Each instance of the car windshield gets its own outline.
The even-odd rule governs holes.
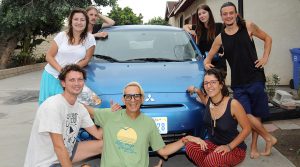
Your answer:
[[[97,40],[97,43],[95,51],[95,57],[106,60],[112,62],[138,62],[149,61],[153,62],[166,61],[188,61],[196,57],[196,53],[191,43],[189,36],[183,31],[177,31],[155,30],[119,30],[117,31],[109,31],[108,33],[109,35],[107,39]]]

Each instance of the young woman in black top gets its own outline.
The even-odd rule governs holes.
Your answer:
[[[197,20],[196,25],[188,24],[184,25],[183,29],[191,34],[195,37],[197,45],[200,50],[201,54],[205,57],[211,48],[213,42],[215,38],[218,34],[220,34],[223,29],[223,24],[221,23],[215,23],[215,21],[211,10],[208,5],[203,5],[199,6],[197,10],[198,19]],[[226,64],[226,60],[220,56],[216,55],[212,62],[213,65],[217,68],[221,70],[226,73],[227,69]],[[221,48],[219,51],[220,55],[221,53],[222,55],[223,51]]]
[[[196,93],[200,97],[201,101],[206,107],[203,119],[205,129],[206,127],[208,133],[207,140],[192,136],[188,136],[184,138],[186,145],[186,154],[194,161],[197,166],[234,166],[243,161],[246,155],[246,149],[247,147],[244,141],[251,131],[251,127],[245,111],[240,103],[236,100],[229,97],[229,92],[225,82],[224,74],[219,70],[214,68],[206,71],[203,84],[204,92],[198,89],[193,86],[189,86],[187,90],[190,93]],[[242,129],[239,133],[237,129],[238,123]]]

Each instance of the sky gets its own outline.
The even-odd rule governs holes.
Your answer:
[[[166,6],[166,2],[169,0],[118,0],[117,2],[121,8],[123,8],[127,6],[131,8],[136,15],[139,15],[140,12],[143,16],[143,20],[145,24],[147,22],[152,18],[160,16],[160,17],[164,18],[165,14]],[[101,11],[105,16],[109,11],[110,13],[111,8],[109,7],[102,7],[101,10]]]

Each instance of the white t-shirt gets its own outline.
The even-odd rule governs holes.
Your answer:
[[[24,165],[24,167],[48,167],[53,164],[59,163],[56,153],[55,153],[53,145],[49,132],[53,133],[62,134],[64,140],[64,144],[69,152],[69,156],[71,156],[74,145],[76,142],[76,137],[78,133],[80,128],[84,128],[93,126],[94,124],[87,111],[85,107],[81,104],[77,102],[71,106],[61,94],[57,94],[57,95],[49,97],[44,103],[42,103],[37,112],[33,125],[30,138]]]
[[[84,42],[82,44],[76,45],[70,45],[68,42],[68,38],[67,33],[65,31],[58,33],[58,34],[54,39],[58,47],[58,51],[55,57],[56,60],[61,67],[63,67],[66,65],[70,64],[77,63],[84,58],[88,49],[93,46],[97,44],[96,43],[94,36],[92,34],[88,33],[86,38]],[[58,77],[59,73],[56,69],[54,69],[49,63],[45,66],[45,70],[56,78]]]

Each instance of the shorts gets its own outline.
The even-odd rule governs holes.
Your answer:
[[[256,117],[263,118],[265,118],[269,116],[268,98],[267,94],[265,90],[265,83],[263,82],[256,82],[249,84],[240,86],[236,86],[232,87],[233,93],[234,98],[240,102],[244,108],[247,114],[250,114]]]
[[[71,158],[70,156],[71,162],[74,158],[75,154],[77,150],[78,144],[78,142],[76,142],[72,151],[72,153]],[[53,164],[49,167],[61,167],[61,164],[59,163],[57,164]]]
[[[41,80],[40,85],[39,100],[38,98],[39,105],[43,103],[47,98],[54,95],[63,93],[63,89],[61,85],[60,80],[56,78],[50,74],[46,71],[44,69]]]

